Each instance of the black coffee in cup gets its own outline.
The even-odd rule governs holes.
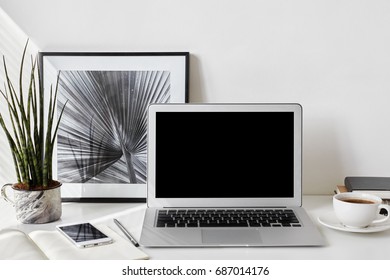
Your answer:
[[[342,199],[339,200],[350,203],[365,204],[375,204],[375,202],[370,200],[363,199],[357,198],[346,198]]]

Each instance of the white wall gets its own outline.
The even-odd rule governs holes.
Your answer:
[[[304,108],[304,193],[331,193],[337,183],[341,183],[346,175],[390,176],[390,109],[390,2],[386,0],[293,0],[191,0],[66,0],[0,0],[0,5],[42,51],[187,51],[191,52],[190,102],[300,102]]]
[[[3,64],[3,56],[5,58],[9,75],[12,80],[15,87],[18,88],[19,74],[22,53],[28,38],[27,36],[11,18],[0,8],[0,53],[1,57],[0,76],[0,88],[2,92],[5,92],[5,74]],[[16,182],[16,177],[12,159],[8,143],[2,128],[0,126],[0,183],[1,187],[5,183]],[[31,55],[35,56],[38,50],[35,44],[30,40],[26,54],[25,67],[26,71],[31,65]],[[3,96],[0,96],[0,111],[6,123],[10,125],[8,116],[7,105]],[[28,72],[25,72],[23,77],[27,86],[27,83],[29,76]],[[11,132],[13,127],[8,126]]]

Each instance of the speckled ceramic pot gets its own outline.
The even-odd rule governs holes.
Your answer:
[[[59,184],[52,188],[43,190],[25,190],[15,187],[17,184],[5,184],[1,190],[1,196],[15,207],[17,220],[26,224],[37,224],[53,222],[59,219],[62,215],[61,192],[61,183],[57,182]],[[11,187],[14,192],[14,200],[10,199],[6,191],[7,187]]]

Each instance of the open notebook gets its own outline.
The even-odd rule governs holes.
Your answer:
[[[0,231],[0,259],[7,260],[13,260],[17,259],[26,260],[30,259],[41,260],[47,259],[58,260],[120,260],[143,259],[148,259],[148,255],[136,247],[129,241],[123,238],[107,226],[95,226],[115,241],[111,244],[82,249],[78,248],[65,238],[62,234],[57,231],[37,230],[30,233],[28,235],[21,231],[13,229],[5,229]]]
[[[302,107],[298,104],[154,104],[149,107],[148,124],[148,183],[147,208],[140,243],[145,246],[316,246],[324,244],[324,240],[314,224],[301,206],[302,182]]]

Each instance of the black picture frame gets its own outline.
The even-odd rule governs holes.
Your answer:
[[[146,155],[147,108],[150,103],[189,103],[189,52],[39,52],[40,75],[45,92],[45,98],[49,98],[50,87],[55,87],[59,73],[57,105],[57,113],[66,104],[59,128],[53,155],[53,174],[62,184],[62,200],[76,202],[146,202]]]

